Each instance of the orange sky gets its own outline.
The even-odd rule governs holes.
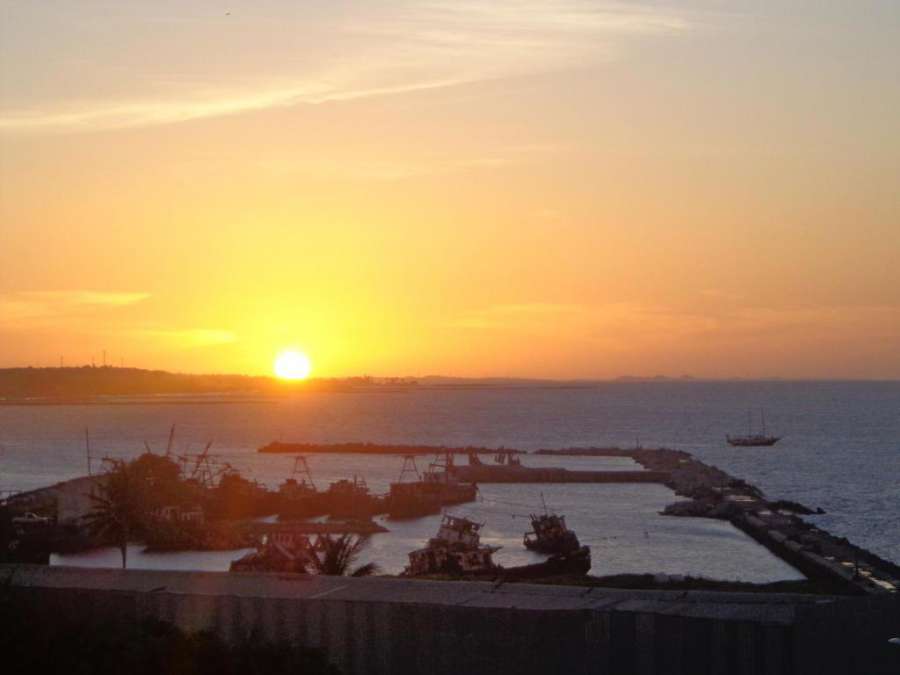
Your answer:
[[[846,3],[589,1],[300,3],[271,1],[222,3],[3,2],[0,17],[0,366],[98,363],[105,348],[112,363],[192,371],[269,373],[275,353],[289,345],[308,352],[317,375],[495,375],[585,378],[636,374],[900,378],[900,7],[890,0]]]

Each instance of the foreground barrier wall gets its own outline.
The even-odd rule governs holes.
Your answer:
[[[356,579],[279,575],[93,570],[31,566],[0,566],[0,580],[8,583],[12,596],[52,613],[83,616],[92,613],[127,620],[148,617],[169,621],[186,630],[212,630],[229,640],[253,633],[272,640],[289,640],[322,649],[344,673],[386,674],[425,673],[464,675],[492,674],[609,673],[631,675],[727,673],[743,674],[900,673],[900,652],[885,643],[892,633],[900,634],[900,605],[892,598],[839,599],[811,596],[694,592],[620,591],[520,584],[497,587],[489,583],[441,582],[389,579]]]

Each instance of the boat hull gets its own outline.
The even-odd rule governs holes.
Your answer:
[[[389,517],[397,519],[418,517],[438,513],[443,506],[474,501],[477,496],[477,487],[473,484],[455,482],[429,481],[420,481],[412,483],[396,483],[391,485],[390,492],[386,499],[386,506]]]
[[[775,445],[780,439],[780,437],[769,437],[747,438],[726,437],[726,440],[729,445],[733,447],[770,447]]]
[[[555,555],[540,563],[529,565],[506,568],[501,568],[496,575],[506,580],[537,579],[556,576],[585,575],[591,570],[591,562],[590,547],[582,546],[577,550],[564,555]]]
[[[572,532],[565,535],[549,539],[538,539],[526,536],[523,543],[526,548],[536,552],[553,555],[565,555],[573,552],[579,550],[580,544],[577,537]]]

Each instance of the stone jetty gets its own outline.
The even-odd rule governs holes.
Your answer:
[[[821,512],[793,502],[782,500],[771,501],[756,487],[716,467],[705,464],[684,451],[669,449],[572,448],[563,450],[544,450],[539,453],[549,455],[629,457],[650,471],[667,475],[664,483],[685,500],[669,505],[662,513],[675,516],[706,517],[727,520],[806,575],[809,579],[824,588],[835,592],[857,594],[897,594],[900,583],[900,566],[850,543],[847,539],[837,537],[803,520],[798,516]]]
[[[579,471],[560,468],[540,468],[496,466],[487,465],[483,466],[457,466],[450,469],[458,480],[476,483],[665,483],[669,478],[668,472],[649,470],[625,471]]]
[[[493,454],[499,452],[519,454],[525,451],[502,448],[491,448],[480,446],[443,446],[396,444],[385,444],[364,442],[324,443],[290,442],[274,441],[258,448],[257,452],[267,454],[312,454],[316,453],[331,454],[371,454],[404,455],[438,455]]]

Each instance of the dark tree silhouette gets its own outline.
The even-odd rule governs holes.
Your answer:
[[[139,534],[145,521],[147,506],[144,499],[146,481],[132,464],[117,461],[113,468],[99,484],[99,494],[91,494],[90,498],[94,504],[93,510],[85,516],[85,522],[92,535],[114,542],[120,548],[123,570],[127,564],[127,545],[130,538]]]
[[[375,574],[380,570],[375,563],[368,563],[350,571],[352,565],[365,545],[368,538],[359,535],[347,533],[339,536],[319,535],[315,544],[310,546],[308,567],[310,572],[324,575],[361,577]]]

